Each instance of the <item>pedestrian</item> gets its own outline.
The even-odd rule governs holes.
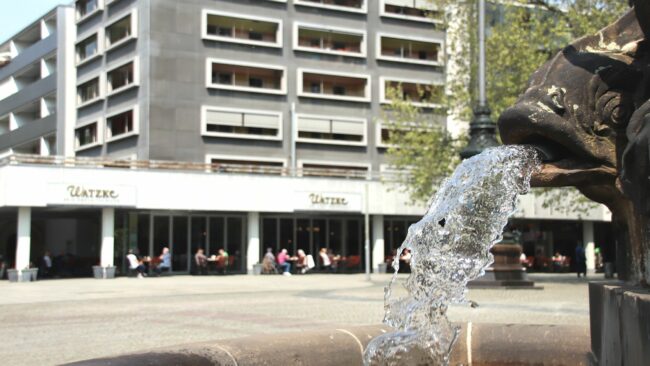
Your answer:
[[[582,244],[583,243],[578,242],[575,252],[575,256],[577,277],[580,278],[582,273],[585,278],[587,274],[586,267],[586,257],[584,248]]]
[[[195,254],[196,274],[202,275],[206,275],[207,273],[207,258],[204,253],[204,250],[200,247]]]

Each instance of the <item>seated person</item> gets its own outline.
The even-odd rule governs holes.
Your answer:
[[[296,258],[295,260],[296,270],[300,273],[304,274],[305,273],[309,270],[306,253],[301,249],[300,248],[297,252]]]
[[[196,253],[195,256],[196,274],[202,275],[206,275],[207,273],[207,268],[208,258],[205,256],[203,248],[199,248]]]
[[[217,256],[215,258],[216,263],[216,267],[219,273],[222,274],[226,274],[229,263],[229,254],[223,249],[219,249],[218,252]]]
[[[266,274],[277,273],[276,266],[275,257],[272,252],[272,248],[267,248],[267,251],[263,258],[262,263],[262,273]]]
[[[169,272],[171,269],[171,255],[168,247],[164,247],[162,251],[162,253],[159,257],[160,261],[160,263],[155,269],[156,273],[160,276],[163,271],[165,271]]]
[[[129,263],[129,269],[132,270],[136,271],[138,273],[137,277],[139,278],[143,278],[144,274],[145,268],[141,261],[140,262],[135,254],[134,254],[132,249],[129,249],[127,256],[126,256]]]
[[[280,253],[278,253],[277,258],[277,264],[279,268],[283,270],[283,275],[290,276],[291,267],[290,258],[286,249],[282,249]]]
[[[326,271],[328,272],[332,270],[332,262],[329,255],[328,256],[327,249],[325,248],[321,248],[319,252],[319,259],[321,270]]]

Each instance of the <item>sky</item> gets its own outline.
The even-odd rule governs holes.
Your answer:
[[[73,0],[0,0],[0,33],[0,44],[4,43],[6,40],[56,6],[60,4],[69,4]]]

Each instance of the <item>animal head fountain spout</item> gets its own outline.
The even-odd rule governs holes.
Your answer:
[[[528,144],[536,147],[545,163],[542,171],[533,178],[533,186],[575,186],[600,201],[606,203],[614,198],[602,195],[619,196],[622,192],[631,200],[637,202],[644,213],[650,213],[650,152],[650,2],[646,0],[637,0],[634,8],[614,23],[594,35],[581,38],[565,48],[532,75],[528,88],[515,105],[505,111],[498,120],[502,141],[507,144]]]

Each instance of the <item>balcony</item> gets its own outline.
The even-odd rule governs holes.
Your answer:
[[[76,19],[77,23],[80,23],[94,15],[103,10],[103,0],[75,0]]]
[[[422,80],[390,79],[381,78],[382,86],[380,93],[381,103],[389,104],[392,103],[389,90],[394,90],[397,97],[401,98],[402,100],[411,102],[415,106],[429,108],[437,108],[441,106],[444,93],[444,86],[440,85],[434,84],[429,81]]]
[[[361,102],[370,102],[370,77],[366,75],[339,73],[334,73],[317,70],[310,70],[298,69],[298,95],[302,97],[306,97]]]
[[[77,43],[75,48],[76,54],[76,63],[78,66],[91,60],[101,55],[99,47],[99,37],[100,37],[98,33],[95,33]]]
[[[113,95],[136,86],[139,84],[139,78],[137,64],[137,59],[134,59],[114,68],[107,72],[107,91],[106,95]]]
[[[294,4],[303,6],[316,7],[327,9],[350,12],[361,13],[367,13],[367,5],[365,0],[294,0]]]
[[[356,57],[366,57],[366,36],[365,32],[343,28],[295,23],[294,34],[294,49],[307,52],[313,52]]]
[[[298,114],[297,117],[297,132],[296,141],[300,142],[309,143],[344,145],[362,146],[366,144],[366,120],[353,118],[325,116],[309,115]]]
[[[366,165],[331,164],[325,163],[301,161],[300,160],[299,165],[301,168],[299,172],[304,177],[344,178],[351,179],[370,179],[370,166]]]
[[[269,140],[282,140],[282,114],[278,112],[241,109],[236,109],[217,107],[202,107],[202,134],[205,136],[210,136],[232,138],[254,139]]]
[[[256,160],[251,158],[242,158],[238,159],[230,157],[220,156],[212,156],[208,155],[209,166],[211,171],[222,173],[249,174],[259,174],[282,175],[286,175],[285,160],[265,159]]]
[[[203,39],[260,46],[275,47],[282,47],[282,20],[257,17],[253,17],[214,11],[204,10],[203,15],[204,26],[203,27]]]
[[[270,65],[236,62],[227,60],[207,59],[208,78],[207,83],[208,88],[271,94],[286,94],[286,69],[283,67]]]
[[[137,10],[133,10],[131,13],[123,17],[112,23],[105,28],[105,50],[108,51],[137,37]]]
[[[407,20],[434,23],[443,23],[443,12],[436,7],[430,0],[380,0],[380,15],[383,17],[387,17],[398,18]]]
[[[378,37],[377,58],[381,60],[428,65],[438,66],[442,64],[440,60],[440,55],[442,48],[442,42],[429,39],[401,38],[379,34]]]
[[[99,132],[99,123],[95,121],[75,128],[75,150],[78,151],[102,145],[101,144],[101,135]]]
[[[79,108],[93,103],[98,101],[102,99],[100,83],[100,77],[98,76],[77,86],[77,107]]]
[[[109,142],[128,137],[138,134],[139,130],[139,122],[138,107],[134,106],[129,109],[122,112],[114,113],[106,118],[106,142]]]

